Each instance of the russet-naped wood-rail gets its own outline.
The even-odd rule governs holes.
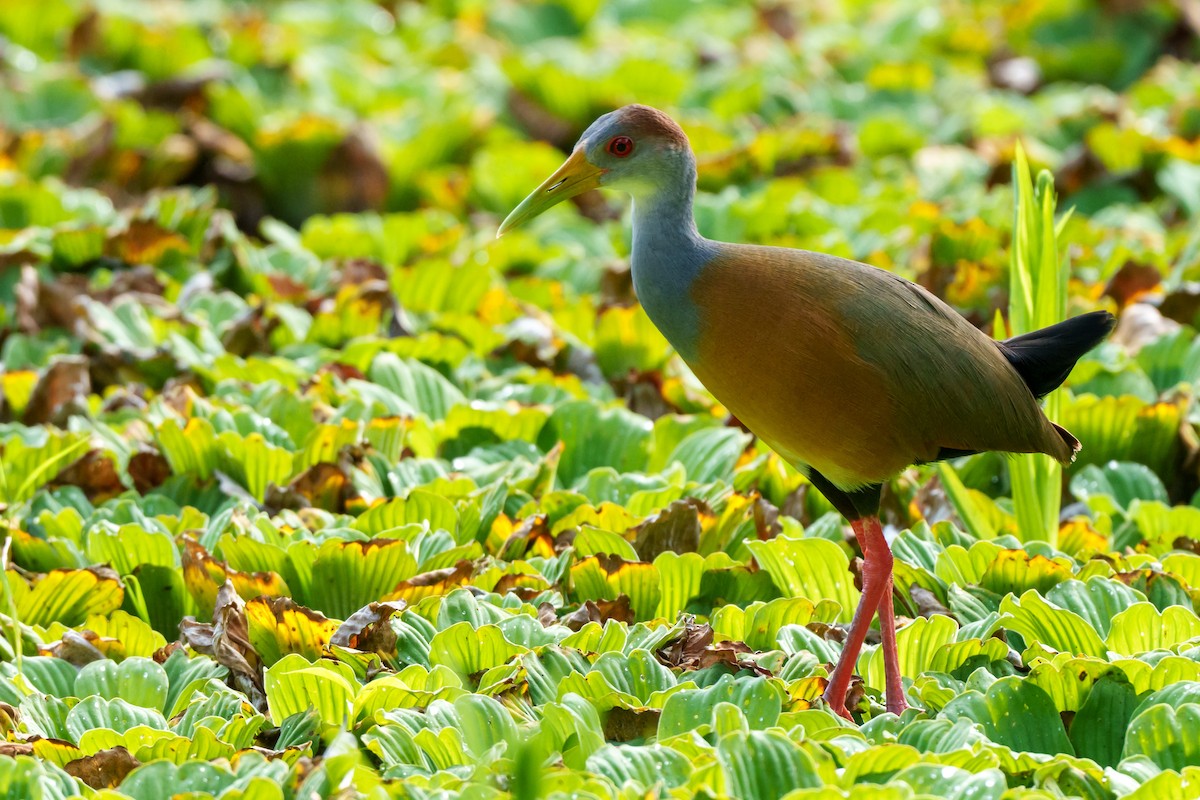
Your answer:
[[[624,190],[633,197],[632,277],[635,291],[647,314],[710,392],[748,428],[806,476],[851,523],[863,555],[861,599],[825,693],[827,704],[848,719],[845,699],[857,659],[874,613],[878,610],[885,660],[887,710],[900,714],[906,707],[897,654],[892,594],[892,556],[878,519],[881,485],[910,465],[985,451],[1044,452],[1066,465],[1080,448],[1078,440],[1046,417],[1037,400],[1061,384],[1077,360],[1106,336],[1116,321],[1108,312],[1093,312],[1004,342],[993,341],[930,292],[890,272],[845,259],[801,250],[718,242],[701,237],[693,220],[696,162],[686,135],[668,115],[647,106],[631,105],[600,117],[584,132],[567,161],[503,220],[498,236],[564,200],[597,186]]]

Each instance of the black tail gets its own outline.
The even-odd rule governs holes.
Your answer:
[[[1108,311],[1097,311],[1081,315],[1051,326],[1009,339],[998,343],[1002,352],[1037,398],[1041,398],[1062,384],[1079,358],[1099,344],[1112,331],[1117,319]]]

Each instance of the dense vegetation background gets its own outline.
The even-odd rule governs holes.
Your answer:
[[[6,582],[0,607],[0,788],[7,797],[433,798],[576,797],[916,798],[1190,798],[1200,793],[1200,506],[1194,385],[1200,374],[1200,6],[1193,0],[722,2],[671,0],[180,2],[10,0],[0,7],[0,499]],[[1119,332],[1072,373],[1059,415],[1085,446],[1064,480],[1063,525],[1032,532],[1014,517],[1008,460],[991,454],[906,473],[887,489],[884,514],[894,536],[901,661],[913,709],[900,718],[881,712],[882,658],[869,647],[859,663],[858,728],[823,710],[818,697],[857,597],[854,542],[823,498],[715,406],[636,305],[628,276],[625,201],[593,193],[496,242],[497,221],[554,168],[593,117],[634,100],[666,108],[683,123],[700,158],[699,228],[711,238],[804,247],[864,260],[923,283],[990,332],[1007,303],[1016,144],[1052,176],[1060,198],[1060,248],[1071,266],[1069,314],[1103,306],[1121,314]]]

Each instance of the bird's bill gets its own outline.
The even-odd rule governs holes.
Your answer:
[[[584,148],[580,147],[573,151],[564,164],[523,200],[507,217],[498,228],[497,237],[501,236],[558,203],[599,186],[604,170],[591,164],[585,157]]]

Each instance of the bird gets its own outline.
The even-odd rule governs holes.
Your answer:
[[[885,667],[885,710],[900,715],[907,707],[898,660],[893,594],[893,558],[879,518],[882,485],[910,466],[988,451],[1046,454],[1068,465],[1080,448],[1079,440],[1047,418],[1038,401],[1064,381],[1078,359],[1102,341],[1114,327],[1116,317],[1104,310],[1086,313],[1048,327],[1002,341],[990,338],[930,291],[887,270],[835,256],[806,250],[713,241],[700,235],[692,214],[698,166],[686,133],[668,114],[651,107],[634,103],[601,116],[584,131],[563,165],[513,209],[497,230],[498,237],[565,200],[599,186],[624,191],[632,197],[631,275],[635,293],[647,315],[713,397],[762,441],[801,472],[849,522],[862,552],[862,596],[823,694],[828,709],[852,721],[845,699],[868,628],[878,611]]]

